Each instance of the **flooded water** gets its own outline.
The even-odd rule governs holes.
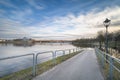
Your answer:
[[[5,44],[0,44],[0,59],[2,58],[14,56],[16,56],[32,53],[37,54],[38,52],[51,51],[59,50],[70,49],[75,48],[75,46],[66,43],[66,44],[55,43],[51,43],[49,44],[37,44],[29,46],[22,45],[21,47],[21,45]],[[33,65],[33,55],[28,55],[30,56],[26,56],[17,58],[8,59],[4,60],[0,60],[0,77],[2,77],[4,75],[10,74],[10,73],[18,71],[24,69]],[[47,60],[52,59],[52,53],[46,53],[38,55],[38,61],[39,63]],[[59,53],[56,55],[61,55],[64,53]]]
[[[3,44],[0,44],[0,58],[13,56],[26,54],[30,53],[34,53],[46,51],[48,51],[61,50],[74,48],[76,47],[70,44],[65,44],[55,43],[51,43],[49,44],[36,44],[32,46],[18,46],[11,44],[5,44],[7,45]]]

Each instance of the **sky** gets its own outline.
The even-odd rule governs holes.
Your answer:
[[[111,20],[111,23],[109,27],[109,32],[113,32],[117,30],[120,30],[120,0],[0,0],[0,39],[10,39],[21,38],[26,37],[36,39],[45,39],[52,40],[50,39],[61,40],[72,40],[82,38],[89,38],[94,37],[96,36],[98,31],[105,31],[105,28],[103,24],[103,21],[107,18]]]

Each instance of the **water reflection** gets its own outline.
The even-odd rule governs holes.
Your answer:
[[[0,46],[7,46],[12,45],[17,47],[21,46],[19,47],[31,47],[35,45],[52,45],[50,46],[57,45],[62,45],[60,46],[64,45],[62,46],[70,44],[68,43],[0,43]]]
[[[13,43],[14,46],[21,46],[26,47],[30,47],[35,45],[35,43],[24,43],[20,44],[18,43]]]

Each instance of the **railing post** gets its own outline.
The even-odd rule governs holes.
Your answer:
[[[102,68],[102,54],[99,50],[98,54],[99,52],[100,62]]]
[[[102,68],[104,68],[104,54],[101,53],[102,57]]]
[[[65,55],[65,50],[63,50],[63,55]]]
[[[78,51],[80,51],[80,47],[79,46]]]
[[[71,51],[69,48],[69,53],[70,55]]]
[[[76,51],[77,53],[77,49],[76,47]]]
[[[79,51],[79,48],[77,48],[77,51]]]
[[[109,57],[109,62],[110,60],[109,67],[109,80],[113,80],[113,58],[111,57]]]
[[[36,76],[36,65],[35,58],[35,54],[33,54],[33,76]]]
[[[56,65],[56,58],[55,60],[56,56],[56,51],[54,52],[52,52],[53,60],[54,65]]]
[[[73,48],[73,52],[74,54],[74,50]]]
[[[36,54],[35,59],[35,77],[37,73],[37,58],[38,54]]]

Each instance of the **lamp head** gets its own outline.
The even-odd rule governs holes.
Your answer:
[[[110,21],[107,17],[106,19],[103,23],[105,27],[108,27],[110,25],[111,19]]]

